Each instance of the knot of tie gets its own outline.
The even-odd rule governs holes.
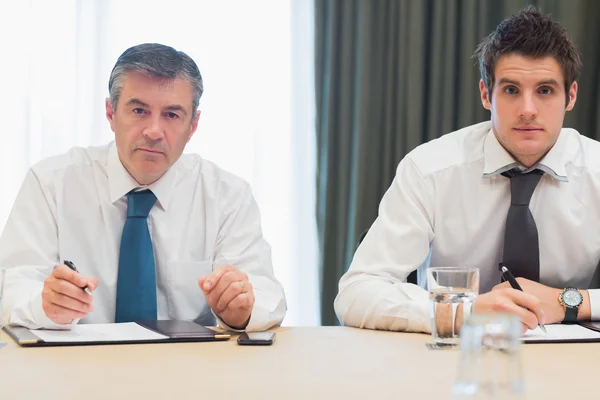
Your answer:
[[[154,205],[156,201],[156,197],[154,193],[150,190],[144,190],[142,191],[132,191],[127,194],[128,202],[127,214],[127,218],[147,218],[151,209]]]
[[[536,169],[528,173],[522,173],[517,167],[501,174],[510,179],[511,189],[511,205],[524,206],[528,206],[536,187],[544,173],[543,171]]]

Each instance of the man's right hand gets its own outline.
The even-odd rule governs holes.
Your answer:
[[[473,311],[475,313],[485,313],[504,312],[517,315],[521,320],[523,327],[523,333],[529,329],[534,329],[539,325],[544,323],[544,317],[540,302],[536,296],[511,288],[501,288],[503,289],[494,290],[478,296],[475,301]]]
[[[65,265],[60,265],[54,269],[51,275],[44,281],[44,285],[42,293],[42,307],[46,315],[56,324],[70,324],[75,318],[84,318],[89,312],[93,311],[93,297],[82,289],[87,285],[92,293],[98,285],[97,279],[84,276],[72,270]]]

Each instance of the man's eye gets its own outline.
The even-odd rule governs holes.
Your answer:
[[[539,89],[539,93],[543,95],[548,95],[553,93],[553,92],[552,88],[547,87],[543,87]]]
[[[504,89],[505,94],[506,93],[512,95],[517,94],[518,92],[517,88],[513,86],[509,86]]]
[[[136,114],[140,115],[144,113],[144,109],[142,108],[135,108],[134,107],[133,112]]]
[[[166,112],[166,116],[170,119],[176,119],[180,117],[176,114],[172,112],[168,112],[167,114]]]

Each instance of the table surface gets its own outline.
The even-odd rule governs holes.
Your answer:
[[[0,398],[4,400],[21,398],[90,400],[95,399],[193,399],[221,398],[226,399],[450,399],[459,359],[459,350],[427,350],[430,335],[363,330],[345,327],[278,327],[275,343],[271,346],[239,346],[234,335],[229,341],[221,342],[22,348],[3,332],[0,336],[0,341],[9,342],[0,351]],[[600,343],[576,343],[572,344],[527,344],[522,347],[522,358],[528,399],[570,399],[578,391],[577,399],[598,399],[597,383],[591,374],[599,371]]]

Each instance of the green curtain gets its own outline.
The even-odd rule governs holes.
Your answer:
[[[333,308],[340,278],[350,264],[360,234],[370,226],[376,217],[380,200],[393,179],[397,165],[404,155],[420,144],[462,127],[489,119],[489,113],[482,108],[478,91],[479,73],[472,55],[478,43],[495,28],[500,21],[529,4],[536,4],[546,13],[550,13],[566,27],[582,54],[584,65],[576,108],[567,115],[566,124],[593,138],[598,135],[600,79],[597,73],[600,60],[600,51],[598,46],[600,3],[595,0],[543,1],[503,0],[315,0],[315,60],[317,155],[317,221],[320,250],[322,325],[338,324]]]

